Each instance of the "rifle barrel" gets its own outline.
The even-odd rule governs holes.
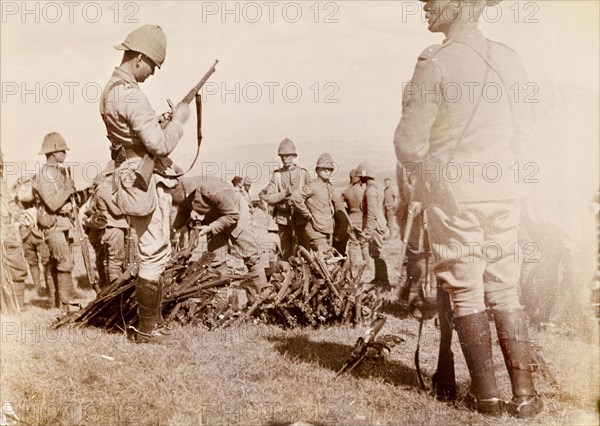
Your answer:
[[[217,59],[213,65],[204,76],[196,86],[194,86],[182,100],[182,103],[190,104],[192,100],[195,96],[201,89],[206,82],[210,77],[216,70],[216,65],[220,62]]]

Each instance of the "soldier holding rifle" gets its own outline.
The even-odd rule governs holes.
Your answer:
[[[129,34],[123,43],[114,47],[124,52],[121,63],[114,71],[104,90],[100,105],[100,110],[111,144],[112,157],[117,167],[115,174],[117,206],[127,215],[138,237],[138,248],[140,259],[139,274],[136,283],[136,298],[138,305],[139,324],[136,342],[159,342],[165,340],[165,334],[156,328],[160,303],[159,279],[169,259],[171,251],[169,229],[169,214],[171,203],[170,189],[177,185],[177,180],[166,177],[175,174],[171,167],[157,167],[157,173],[152,174],[148,182],[144,182],[135,174],[141,166],[142,160],[149,154],[164,158],[174,150],[183,133],[182,125],[189,117],[189,106],[182,102],[173,109],[170,121],[162,127],[151,105],[139,86],[164,63],[166,52],[166,37],[161,27],[154,25],[144,25]]]
[[[532,375],[533,361],[527,334],[527,321],[519,301],[517,286],[521,269],[510,249],[516,243],[519,223],[519,194],[508,168],[519,160],[526,139],[529,116],[527,105],[510,96],[510,87],[522,87],[528,80],[519,55],[507,46],[486,39],[476,26],[486,5],[496,4],[499,0],[426,0],[424,8],[430,32],[443,32],[446,38],[442,44],[426,48],[419,57],[411,82],[405,86],[402,118],[396,130],[394,143],[398,160],[409,171],[416,174],[418,190],[426,201],[430,238],[436,257],[435,274],[444,281],[452,301],[455,327],[472,380],[467,402],[474,409],[489,416],[500,416],[506,411],[519,418],[533,417],[542,410],[542,400],[535,390]],[[511,380],[513,397],[509,404],[501,400],[496,381],[492,351],[492,340],[486,304],[492,309],[500,345]],[[481,168],[487,164],[498,165],[503,173],[494,181],[486,180]],[[460,176],[451,180],[435,172],[446,167],[464,166]],[[485,96],[485,89],[490,85],[502,88],[503,97],[491,100]],[[487,244],[495,245],[498,257],[489,262],[483,249]],[[447,95],[444,89],[450,86],[465,88],[461,96]],[[469,96],[467,88],[478,81],[474,96]]]
[[[63,137],[58,133],[48,133],[44,138],[40,154],[44,154],[47,160],[36,177],[34,185],[34,195],[37,212],[37,220],[39,228],[43,231],[44,237],[50,253],[48,272],[46,276],[46,284],[49,290],[51,306],[60,307],[67,312],[73,290],[72,271],[74,266],[71,254],[71,245],[73,241],[74,226],[71,217],[74,213],[71,202],[71,197],[75,192],[75,186],[64,164],[66,158],[68,147]]]

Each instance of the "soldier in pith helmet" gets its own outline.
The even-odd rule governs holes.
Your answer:
[[[282,260],[287,260],[295,254],[297,244],[309,249],[309,243],[305,228],[307,221],[300,213],[293,208],[290,199],[292,192],[303,188],[310,181],[307,170],[299,166],[295,162],[297,155],[296,146],[291,140],[286,138],[279,144],[278,153],[282,163],[282,167],[274,171],[265,192],[261,194],[261,199],[267,202],[273,209],[272,213],[278,226],[282,252]]]
[[[506,45],[486,39],[478,28],[478,21],[485,7],[496,4],[498,0],[427,0],[424,5],[429,31],[446,35],[443,43],[426,48],[419,57],[411,82],[405,86],[402,117],[395,134],[394,144],[398,161],[408,170],[416,170],[416,196],[422,200],[426,209],[431,246],[436,255],[434,271],[452,298],[454,323],[472,380],[467,402],[470,406],[486,415],[499,416],[506,411],[519,418],[533,417],[543,409],[542,400],[535,390],[532,373],[534,363],[528,342],[527,319],[519,302],[518,288],[520,265],[515,261],[511,247],[517,246],[520,209],[518,187],[509,171],[512,166],[523,160],[522,153],[527,140],[527,129],[530,119],[529,104],[509,95],[511,87],[523,87],[528,81],[521,57]],[[501,348],[511,381],[513,397],[508,406],[503,402],[496,381],[492,349],[492,338],[486,306],[491,308]],[[448,100],[442,88],[450,83],[458,87],[466,87],[478,83],[474,98],[465,94]],[[479,169],[458,170],[452,180],[425,171],[442,170],[449,165],[480,165]],[[503,97],[491,101],[483,95],[490,84],[502,88]],[[500,168],[499,178],[492,181],[481,171],[488,163]],[[500,257],[488,262],[483,248],[491,244],[497,248]]]
[[[115,48],[124,52],[120,64],[114,71],[103,92],[100,103],[100,113],[107,129],[108,138],[111,143],[111,156],[115,163],[115,181],[120,182],[116,194],[116,204],[123,214],[127,216],[138,238],[139,272],[136,283],[136,298],[138,305],[139,324],[136,333],[136,342],[158,342],[167,340],[163,329],[157,328],[159,299],[159,279],[170,257],[171,251],[169,225],[169,214],[172,201],[171,192],[177,185],[177,180],[165,176],[177,174],[172,167],[163,167],[151,176],[147,187],[141,186],[135,174],[147,153],[157,157],[165,157],[173,151],[183,134],[182,126],[189,116],[189,105],[180,102],[173,110],[171,120],[163,127],[139,85],[154,73],[156,68],[160,69],[165,60],[167,40],[162,28],[156,25],[144,25],[129,34],[124,41]]]

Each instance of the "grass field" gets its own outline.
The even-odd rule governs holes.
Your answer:
[[[419,323],[413,318],[403,319],[396,315],[393,303],[386,308],[387,323],[380,334],[395,334],[407,340],[395,348],[387,360],[368,360],[351,373],[332,380],[367,326],[343,326],[289,330],[258,324],[247,324],[239,328],[213,331],[190,327],[174,329],[174,343],[169,346],[133,344],[121,335],[94,329],[64,328],[52,331],[48,326],[60,312],[39,307],[32,290],[27,295],[35,305],[16,316],[1,315],[1,382],[0,397],[5,410],[11,407],[22,422],[9,421],[9,424],[53,425],[189,425],[280,425],[302,422],[318,425],[551,424],[598,424],[599,358],[597,338],[591,341],[563,331],[538,333],[534,337],[542,346],[541,353],[558,381],[559,389],[537,374],[537,386],[544,398],[546,410],[534,420],[521,421],[508,417],[493,421],[458,405],[440,403],[419,388],[413,361]],[[433,321],[428,321],[422,338],[421,365],[429,385],[437,361],[438,332]],[[459,346],[455,340],[454,349],[460,393],[464,394],[468,385],[468,374]],[[498,345],[494,344],[495,360],[503,397],[510,398],[510,386]]]

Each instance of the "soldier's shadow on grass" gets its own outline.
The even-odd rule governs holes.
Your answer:
[[[296,336],[292,337],[272,337],[268,339],[275,344],[274,348],[281,354],[293,359],[310,364],[314,364],[332,371],[332,379],[345,364],[352,352],[353,346],[330,342],[322,342],[312,341],[304,336]],[[415,369],[395,360],[383,360],[365,359],[349,373],[343,373],[340,379],[345,375],[351,375],[355,378],[380,380],[391,385],[420,389]]]

